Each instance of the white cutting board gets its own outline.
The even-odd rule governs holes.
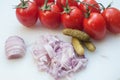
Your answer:
[[[19,23],[16,18],[15,13],[15,9],[12,8],[14,8],[17,3],[18,5],[19,0],[1,0],[0,5],[0,80],[54,80],[52,77],[45,73],[41,72],[39,72],[31,54],[29,50],[26,53],[25,57],[21,59],[15,60],[8,60],[5,55],[4,47],[6,39],[10,36],[17,35],[23,38],[25,41],[28,47],[29,47],[30,44],[35,41],[38,37],[39,36],[46,33],[56,34],[63,40],[67,42],[68,41],[70,41],[70,38],[66,36],[62,35],[61,30],[50,30],[42,27],[39,22],[38,23],[36,26],[41,26],[39,29],[30,29],[26,28]],[[108,33],[105,39],[101,41],[94,41],[95,44],[97,48],[97,50],[93,53],[88,52],[86,49],[85,54],[89,61],[88,64],[87,68],[84,70],[75,74],[71,79],[72,80],[120,80],[120,35],[115,35]],[[113,6],[118,8],[119,10],[120,8],[120,1],[118,0],[114,0],[113,2]],[[102,3],[106,6],[113,0],[97,0],[97,1]]]

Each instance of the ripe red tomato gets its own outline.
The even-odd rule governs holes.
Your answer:
[[[120,11],[118,9],[114,8],[109,8],[105,9],[102,13],[102,14],[106,21],[107,25],[107,29],[112,32],[115,33],[120,33]]]
[[[103,38],[104,38],[104,37],[106,33],[106,23],[102,15],[98,13],[91,13],[89,17],[84,19],[83,26],[84,24],[84,31],[90,35],[93,39],[99,40]]]
[[[28,2],[24,2],[23,4],[23,2],[18,5],[16,9],[16,16],[20,23],[24,25],[24,26],[31,27],[35,24],[38,18],[38,8],[36,4],[36,3],[29,1]]]
[[[52,29],[58,28],[60,26],[61,22],[61,13],[59,12],[61,12],[59,8],[56,4],[46,4],[49,5],[50,8],[47,7],[48,9],[49,10],[45,9],[46,10],[43,9],[39,10],[39,18],[42,24],[46,27]]]
[[[45,0],[34,0],[39,7],[40,5],[40,7],[44,4]],[[54,2],[54,0],[48,0],[48,2]]]
[[[57,0],[56,3],[58,5],[61,10],[63,10],[63,7],[66,7],[66,0]],[[68,0],[68,5],[70,6],[74,6],[78,7],[78,5],[77,1],[73,0]]]
[[[88,9],[92,12],[96,12],[100,13],[100,7],[96,1],[94,0],[83,0],[81,4],[80,2],[79,9],[82,10],[83,13],[86,13],[87,12],[87,8],[85,4],[82,3],[85,3],[89,4],[88,7]],[[94,5],[94,7],[90,6],[89,5]]]
[[[64,12],[61,17],[62,23],[64,27],[65,28],[69,28],[76,29],[83,30],[82,24],[83,22],[84,17],[82,13],[77,7],[73,6],[70,7],[70,12],[68,13]]]

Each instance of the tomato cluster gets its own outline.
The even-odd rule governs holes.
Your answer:
[[[55,29],[57,28],[62,24],[64,28],[68,28],[82,30],[89,34],[93,39],[99,40],[105,37],[106,33],[107,29],[108,30],[113,33],[120,33],[120,22],[119,24],[120,18],[120,11],[117,9],[113,7],[111,7],[103,8],[101,11],[101,5],[94,0],[84,0],[81,2],[80,0],[79,2],[76,0],[56,0],[56,2],[53,0],[33,0],[33,2],[32,2],[29,0],[27,1],[21,0],[21,3],[17,6],[16,11],[16,15],[21,24],[25,25],[23,26],[31,27],[36,23],[38,18],[39,18],[40,22],[46,27],[51,29]]]

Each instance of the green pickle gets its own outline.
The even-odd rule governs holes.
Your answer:
[[[83,42],[83,43],[88,50],[92,52],[94,52],[96,49],[95,45],[90,41],[87,41]]]
[[[74,37],[80,40],[81,41],[89,41],[90,39],[89,35],[82,31],[74,29],[69,29],[67,28],[63,30],[63,34],[66,35]]]
[[[84,54],[84,49],[80,41],[76,38],[72,38],[72,44],[75,51],[78,56],[83,56]]]

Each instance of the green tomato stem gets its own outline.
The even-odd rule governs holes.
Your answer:
[[[68,0],[66,0],[66,8],[65,6],[64,10],[66,13],[70,13],[71,10],[68,3]]]
[[[40,8],[44,11],[45,10],[51,10],[50,6],[53,4],[49,5],[47,5],[48,1],[49,0],[45,0],[43,7]]]
[[[113,2],[113,1],[106,7],[107,8],[111,7],[111,6]]]
[[[28,1],[30,0],[24,1],[26,0],[20,0],[21,2],[21,4],[16,6],[16,8],[27,8],[28,6]]]
[[[85,18],[89,18],[90,14],[90,10],[89,12],[85,13]]]
[[[101,4],[102,8],[104,8],[104,5],[103,7],[101,3],[93,4],[89,4],[85,2],[80,2],[82,1],[76,0],[82,4],[83,4],[87,7],[86,8],[87,13],[86,11],[85,16],[87,19],[90,15],[91,11],[89,8],[90,5],[92,8],[93,8],[100,9],[98,8],[94,5]]]
[[[68,0],[66,0],[66,8],[69,9]]]
[[[24,0],[20,0],[22,4],[23,7],[25,5],[25,1]]]
[[[74,1],[78,2],[80,2],[82,1],[76,0]]]
[[[103,4],[99,3],[98,4],[103,8],[100,10],[105,10],[105,8]]]
[[[103,5],[100,3],[94,4],[89,4],[85,2],[82,2],[78,1],[81,3],[85,5],[88,12],[88,7],[90,6],[94,8],[98,9],[95,5],[99,4]],[[104,7],[105,6],[103,6],[103,7]]]
[[[44,4],[44,8],[47,9],[48,5],[47,7],[48,0],[45,0]]]

